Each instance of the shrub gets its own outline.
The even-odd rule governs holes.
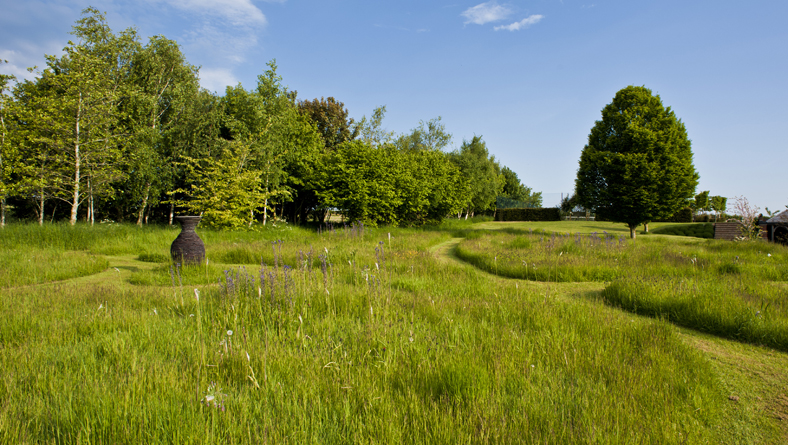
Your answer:
[[[654,229],[651,233],[658,234],[693,237],[711,239],[714,237],[714,227],[712,223],[694,223],[690,224],[686,224],[665,226]]]

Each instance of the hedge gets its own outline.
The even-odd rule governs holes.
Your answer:
[[[651,221],[649,222],[663,222],[686,223],[693,223],[693,212],[691,208],[685,207],[680,210],[670,217]],[[595,220],[600,221],[609,221],[611,220],[600,217],[598,214]]]
[[[560,212],[559,208],[512,208],[510,209],[497,209],[496,216],[496,221],[561,221]]]

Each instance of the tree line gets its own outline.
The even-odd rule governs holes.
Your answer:
[[[268,63],[253,89],[231,85],[222,97],[199,87],[199,69],[187,62],[175,41],[156,35],[143,44],[134,28],[114,34],[101,11],[88,7],[72,28],[73,41],[69,41],[61,57],[46,56],[46,67],[32,80],[19,81],[9,74],[0,76],[0,215],[3,226],[10,214],[19,219],[36,219],[40,225],[49,220],[100,221],[172,222],[174,214],[200,214],[209,226],[240,228],[282,219],[291,222],[324,221],[330,211],[340,212],[347,220],[375,224],[417,225],[439,220],[450,215],[467,216],[494,210],[496,199],[502,197],[531,206],[541,206],[541,195],[522,184],[515,173],[495,160],[480,135],[463,141],[458,150],[446,151],[452,139],[439,117],[421,123],[410,132],[398,135],[384,130],[385,105],[355,123],[342,103],[330,97],[303,101],[283,85],[274,60]]]

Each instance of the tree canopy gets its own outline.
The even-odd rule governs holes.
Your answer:
[[[586,208],[592,209],[602,218],[625,223],[629,226],[632,239],[638,225],[661,218],[667,218],[686,205],[687,200],[693,197],[699,176],[694,167],[690,141],[685,126],[669,107],[664,107],[660,98],[645,87],[629,86],[617,92],[612,102],[602,109],[602,119],[595,123],[580,158],[575,187],[578,203]]]
[[[421,122],[408,133],[398,134],[384,129],[385,105],[355,123],[342,102],[332,97],[300,101],[284,85],[273,60],[251,89],[238,83],[219,95],[199,88],[199,69],[186,61],[177,42],[158,35],[143,43],[133,28],[113,33],[101,11],[88,7],[73,27],[74,42],[68,41],[62,56],[47,56],[47,65],[34,79],[18,82],[11,76],[0,74],[0,226],[9,214],[14,219],[86,221],[172,222],[176,213],[202,214],[205,224],[223,228],[244,228],[266,223],[271,219],[302,223],[311,218],[321,223],[330,211],[339,211],[346,220],[377,224],[415,225],[439,221],[446,216],[495,210],[495,197],[502,192],[522,200],[540,201],[508,168],[503,170],[480,137],[464,142],[460,150],[449,152],[452,139],[440,117]]]

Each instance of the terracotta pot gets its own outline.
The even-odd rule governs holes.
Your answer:
[[[174,261],[183,265],[192,264],[201,264],[205,259],[205,247],[203,242],[195,231],[195,229],[202,217],[198,216],[176,216],[175,219],[180,223],[182,230],[171,246],[171,256]]]

